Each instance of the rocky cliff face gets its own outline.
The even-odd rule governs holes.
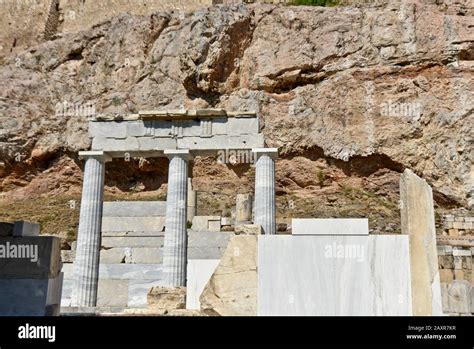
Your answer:
[[[295,216],[368,215],[374,224],[386,227],[386,221],[398,222],[398,180],[400,171],[409,167],[432,185],[439,208],[460,207],[472,208],[474,203],[473,136],[474,112],[474,8],[468,7],[462,13],[445,11],[434,5],[403,2],[381,6],[320,8],[316,7],[282,7],[271,5],[217,6],[190,13],[157,13],[151,16],[122,16],[80,32],[60,35],[55,39],[5,57],[0,67],[0,185],[2,202],[54,195],[76,195],[80,192],[81,172],[75,152],[89,147],[84,106],[92,104],[98,114],[128,113],[151,108],[161,109],[221,107],[230,110],[258,110],[268,147],[280,147],[281,159],[277,164],[279,217]],[[146,195],[164,192],[167,164],[160,160],[150,160],[144,165],[115,160],[108,168],[107,192],[114,195],[130,192]],[[252,170],[247,166],[223,166],[204,158],[196,160],[193,171],[195,187],[208,193],[202,196],[203,202],[214,202],[213,195],[219,191],[230,197],[238,191],[252,191]],[[60,101],[76,107],[73,112],[57,109]],[[213,208],[223,210],[232,203],[228,197],[221,206]],[[15,216],[1,211],[1,219]]]

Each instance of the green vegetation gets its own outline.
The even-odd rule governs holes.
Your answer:
[[[292,5],[298,5],[317,6],[336,6],[340,4],[340,0],[294,0],[289,4]]]

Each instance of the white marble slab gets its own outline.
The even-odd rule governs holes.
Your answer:
[[[259,237],[258,256],[258,315],[339,316],[412,315],[408,240],[408,236],[396,235],[350,236],[293,236],[263,235]]]
[[[334,219],[332,218],[327,219],[317,218],[315,219],[311,218],[306,218],[302,219],[292,219],[292,234],[295,235],[368,235],[369,231],[368,218],[363,218]]]
[[[220,260],[218,259],[208,259],[204,260],[200,259],[193,260],[188,260],[187,269],[186,309],[200,309],[200,305],[199,298],[204,288],[214,272]]]

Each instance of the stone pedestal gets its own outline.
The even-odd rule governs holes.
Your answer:
[[[165,232],[163,262],[163,281],[165,286],[170,287],[174,287],[185,286],[186,282],[187,246],[187,203],[188,163],[190,156],[189,150],[165,150],[165,154],[170,159],[169,168],[167,202]]]
[[[274,162],[278,155],[278,150],[275,148],[259,148],[251,150],[256,154],[256,168],[255,191],[255,216],[254,223],[261,225],[264,234],[276,234],[275,201],[275,162]]]
[[[252,208],[253,194],[237,194],[236,199],[236,208],[235,225],[249,224],[252,220]]]
[[[78,154],[86,160],[84,174],[83,187],[80,212],[80,218],[78,232],[76,257],[74,265],[74,275],[75,283],[72,301],[74,306],[85,307],[96,307],[99,270],[99,260],[101,240],[101,232],[103,201],[104,180],[105,174],[105,162],[112,160],[108,155],[101,151],[85,151]]]

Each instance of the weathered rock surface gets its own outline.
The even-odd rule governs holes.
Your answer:
[[[233,316],[251,316],[257,314],[257,236],[235,236],[231,238],[218,266],[205,287],[200,297],[201,311],[206,314],[210,315]]]
[[[235,226],[234,231],[236,235],[258,235],[262,234],[262,229],[260,225],[256,224],[245,224],[241,225]]]
[[[162,310],[166,313],[174,310],[181,309],[185,309],[186,299],[186,288],[182,287],[173,288],[159,287],[153,287],[148,293],[147,298],[148,308]]]
[[[289,208],[300,215],[315,214],[326,216],[324,206],[329,202],[326,215],[360,214],[359,199],[328,199],[346,189],[373,188],[370,192],[395,202],[399,173],[405,168],[410,168],[429,182],[439,203],[472,207],[474,203],[472,128],[474,121],[474,49],[473,12],[469,4],[441,7],[424,0],[418,3],[396,2],[386,5],[362,7],[293,7],[268,5],[220,6],[198,10],[194,14],[158,13],[148,16],[123,15],[78,33],[65,33],[52,40],[6,56],[0,63],[0,186],[4,199],[31,197],[37,195],[80,190],[80,170],[75,152],[89,147],[86,117],[91,105],[97,114],[131,113],[150,108],[164,109],[217,107],[232,110],[258,110],[267,145],[281,148],[281,159],[277,163],[277,195],[301,191],[304,197],[320,197],[323,203],[295,202],[296,210],[288,198],[279,203],[279,213]],[[107,169],[107,186],[117,191],[157,190],[166,182],[163,162],[148,160],[139,166],[116,159]],[[253,192],[252,176],[245,166],[228,167],[196,159],[193,182],[199,190]],[[380,217],[398,216],[397,208],[387,204],[361,208],[367,212],[379,211]]]

